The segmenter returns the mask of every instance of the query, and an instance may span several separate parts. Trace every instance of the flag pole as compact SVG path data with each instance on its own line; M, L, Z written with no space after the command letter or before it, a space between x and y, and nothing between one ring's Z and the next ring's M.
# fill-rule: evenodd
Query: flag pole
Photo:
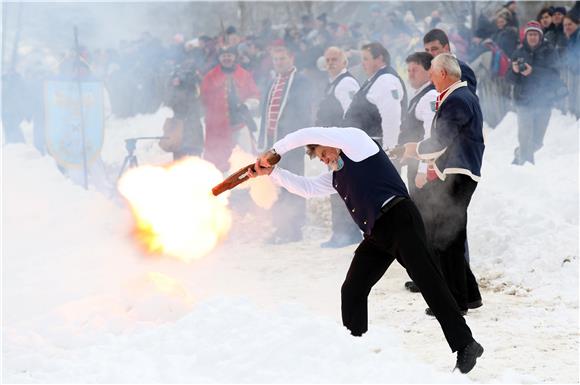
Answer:
M78 30L76 25L72 28L74 28L74 35L76 56L75 65L75 75L77 83L79 99L80 126L81 132L81 145L83 166L84 186L85 190L89 189L88 188L88 180L87 163L85 131L84 108L83 101L82 86L80 77L81 65L81 54L78 41Z

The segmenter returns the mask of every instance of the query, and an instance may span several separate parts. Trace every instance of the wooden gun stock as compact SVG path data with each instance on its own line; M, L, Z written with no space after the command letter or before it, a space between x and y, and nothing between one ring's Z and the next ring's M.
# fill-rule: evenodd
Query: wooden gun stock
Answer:
M212 192L215 197L222 193L233 188L249 179L247 172L248 168L255 172L255 165L256 164L252 163L240 169L236 173L232 174L219 184L212 188ZM267 161L270 166L273 166L279 162L282 157L276 153L271 153L271 151L268 155Z
M395 147L394 148L387 151L387 154L391 160L399 159L397 160L399 160L403 158L405 151L405 146L403 145L399 145Z

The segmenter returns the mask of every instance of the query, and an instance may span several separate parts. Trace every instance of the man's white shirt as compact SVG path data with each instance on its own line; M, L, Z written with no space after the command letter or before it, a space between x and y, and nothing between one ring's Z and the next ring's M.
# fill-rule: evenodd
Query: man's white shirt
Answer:
M353 99L353 97L360 88L359 83L352 77L349 76L344 78L335 86L334 90L334 94L340 103L343 110L343 118L350 105ZM330 82L332 82L339 76L347 72L347 69L345 68L335 77L330 79Z
M419 100L415 109L415 117L419 120L423 122L423 125L425 134L424 139L429 138L431 134L431 130L432 122L435 116L435 112L433 107L433 103L435 103L438 95L438 92L434 89L428 92ZM419 172L423 173L427 173L427 163L421 162L419 165ZM419 93L432 83L428 82L421 87L415 91L414 96Z
M391 74L383 74L376 79L370 88L366 96L368 101L377 106L380 115L383 134L383 148L388 149L394 148L397 144L401 123L401 102L404 95L403 87L400 80L395 76Z

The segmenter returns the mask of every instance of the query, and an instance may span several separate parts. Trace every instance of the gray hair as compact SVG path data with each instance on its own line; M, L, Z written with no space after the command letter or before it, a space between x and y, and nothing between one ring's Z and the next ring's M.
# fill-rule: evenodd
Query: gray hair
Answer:
M330 46L324 51L324 55L325 57L327 53L332 52L338 53L341 60L347 67L348 65L348 59L344 50L336 46Z
M448 53L443 53L436 56L432 61L431 65L435 68L443 70L450 76L455 77L460 80L461 76L461 70L458 61L452 54Z

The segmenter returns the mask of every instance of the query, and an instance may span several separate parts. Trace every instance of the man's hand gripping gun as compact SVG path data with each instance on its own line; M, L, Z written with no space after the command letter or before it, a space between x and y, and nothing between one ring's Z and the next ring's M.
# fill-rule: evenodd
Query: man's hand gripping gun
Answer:
M215 197L222 193L233 188L249 179L248 172L248 168L255 172L255 164L253 163L243 167L233 174L232 174L225 179L219 184L212 188L212 192ZM272 167L280 161L281 157L280 155L273 151L269 151L265 154L266 160L270 167Z

